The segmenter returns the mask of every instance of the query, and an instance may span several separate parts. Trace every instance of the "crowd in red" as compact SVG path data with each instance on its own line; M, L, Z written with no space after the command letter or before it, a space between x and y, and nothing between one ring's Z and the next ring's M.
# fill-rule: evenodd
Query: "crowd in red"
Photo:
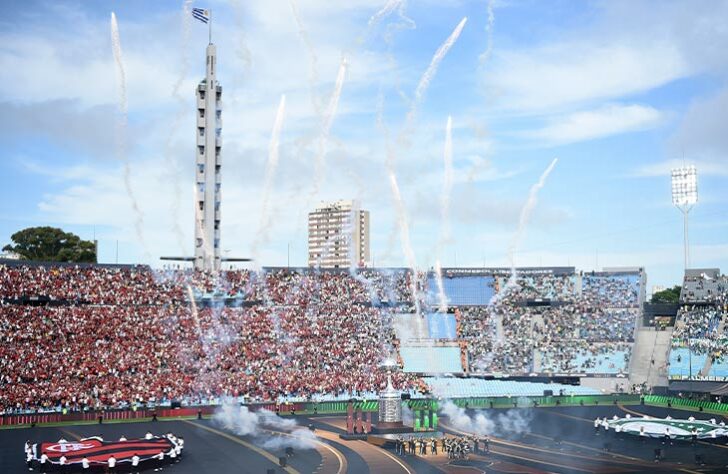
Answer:
M396 354L396 340L389 320L390 308L370 305L373 296L384 302L404 302L409 294L409 273L366 272L353 277L346 273L272 271L262 274L240 271L223 272L219 277L197 272L172 271L154 272L144 267L85 267L0 266L0 299L4 300L0 322L0 411L116 406L179 399L201 401L220 396L245 396L259 400L373 392L385 386L386 374L377 367L389 354ZM416 377L398 373L394 380L396 386L408 389L424 388ZM203 304L209 295L236 296L237 307ZM24 303L35 297L47 297L59 305L32 306Z

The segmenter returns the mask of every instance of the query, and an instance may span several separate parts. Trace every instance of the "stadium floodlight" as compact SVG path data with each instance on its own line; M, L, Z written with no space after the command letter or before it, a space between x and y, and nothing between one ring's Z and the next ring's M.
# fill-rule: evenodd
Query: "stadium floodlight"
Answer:
M684 221L684 261L685 269L689 268L690 263L689 258L688 219L689 212L696 203L698 199L697 180L697 172L695 166L686 166L679 168L672 169L672 202L683 213Z

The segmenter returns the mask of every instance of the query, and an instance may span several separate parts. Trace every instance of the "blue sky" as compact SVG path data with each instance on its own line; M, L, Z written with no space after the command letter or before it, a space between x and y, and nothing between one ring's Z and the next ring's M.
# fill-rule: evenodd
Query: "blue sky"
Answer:
M212 8L223 95L223 247L232 256L249 256L256 241L263 265L285 265L290 244L292 265L306 263L306 213L322 200L357 198L371 213L372 249L376 265L407 266L402 231L387 174L388 139L417 266L509 265L508 254L529 189L554 158L559 159L543 188L514 257L516 265L572 265L585 270L610 266L645 266L649 285L678 283L682 269L682 219L670 200L669 168L688 163L698 166L700 201L691 214L692 267L728 267L728 63L725 1L658 2L640 1L370 1L278 0L262 2L102 1L88 2L6 2L0 28L1 175L5 177L0 206L0 243L8 243L12 232L31 225L55 225L99 241L101 262L119 261L159 264L158 255L191 253L193 228L194 86L203 75L207 28L183 13L192 6ZM270 196L270 215L262 217L263 183L275 113L282 94L287 97L278 165ZM119 80L111 48L110 12L118 17L129 110L126 134L119 135ZM414 93L435 52L465 16L468 20L417 104ZM445 123L452 116L454 180L448 213L443 217ZM348 61L340 98L327 135L321 131L343 57ZM142 215L136 214L124 184L124 160L128 160L131 189ZM406 115L415 108L411 127L403 132ZM451 236L443 242L442 225L449 225ZM270 216L271 227L260 226Z

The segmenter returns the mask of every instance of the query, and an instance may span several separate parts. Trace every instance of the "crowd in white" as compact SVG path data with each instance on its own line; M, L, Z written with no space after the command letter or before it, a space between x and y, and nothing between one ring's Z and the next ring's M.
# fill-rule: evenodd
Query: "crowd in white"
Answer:
M580 292L574 275L529 275L509 284L503 279L497 283L503 286L491 306L463 308L459 310L459 323L460 337L466 341L471 370L493 373L512 373L555 372L560 373L593 372L600 359L612 365L612 355L624 353L624 363L618 366L626 369L638 314L639 287L635 285L635 279L617 275L582 276L582 284ZM539 299L557 300L557 304L537 305Z

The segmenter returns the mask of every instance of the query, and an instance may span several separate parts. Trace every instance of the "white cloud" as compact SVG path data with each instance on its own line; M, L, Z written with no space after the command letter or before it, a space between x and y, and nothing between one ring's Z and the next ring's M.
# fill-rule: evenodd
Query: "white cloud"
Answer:
M726 133L726 123L728 123L728 87L725 87L717 93L709 97L698 99L691 104L681 121L680 125L670 140L671 151L676 154L684 154L688 157L697 158L703 162L701 168L720 170L728 169L728 133Z
M559 116L549 119L549 123L542 128L526 133L527 138L538 140L547 145L556 145L600 138L612 135L649 129L659 125L664 115L653 107L635 104L630 105L610 104L593 110L581 111Z
M575 38L573 41L548 45L528 50L499 52L495 54L496 63L486 77L485 84L486 93L491 90L502 108L523 111L534 111L554 109L596 100L614 99L630 94L646 91L688 75L690 70L676 47L668 43L624 44L615 43L603 44L588 42L584 43Z

